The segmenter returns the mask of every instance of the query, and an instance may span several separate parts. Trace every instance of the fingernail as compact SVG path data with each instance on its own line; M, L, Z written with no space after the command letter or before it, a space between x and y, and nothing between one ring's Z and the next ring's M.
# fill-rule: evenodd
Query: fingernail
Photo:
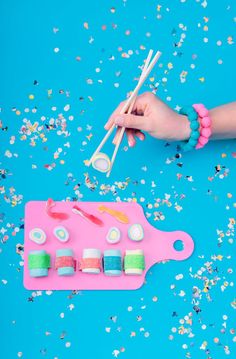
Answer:
M122 117L118 117L116 118L115 119L115 124L118 125L122 125L124 121Z
M130 141L129 139L128 143L130 147L133 147L134 145L133 141Z

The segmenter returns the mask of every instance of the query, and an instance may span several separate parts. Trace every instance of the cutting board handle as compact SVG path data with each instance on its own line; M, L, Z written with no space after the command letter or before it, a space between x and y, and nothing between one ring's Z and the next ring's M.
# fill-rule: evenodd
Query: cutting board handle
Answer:
M192 255L194 248L194 244L193 240L190 235L185 232L181 231L174 231L172 232L166 233L167 237L167 242L165 248L166 254L166 258L176 260L182 260L186 259ZM176 249L178 248L177 244L179 244L180 242L182 248L180 249Z

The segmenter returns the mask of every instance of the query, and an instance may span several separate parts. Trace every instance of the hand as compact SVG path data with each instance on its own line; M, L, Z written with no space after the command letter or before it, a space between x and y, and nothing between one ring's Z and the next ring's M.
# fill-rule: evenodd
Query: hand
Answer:
M125 103L126 102L121 102L117 109L113 112L105 126L105 130L109 130L114 123L118 126L116 134L112 143L116 144L121 127L125 127L129 146L132 147L136 145L136 137L143 141L145 138L143 131L148 133L155 138L169 141L182 140L188 139L190 135L190 129L189 122L186 116L180 115L174 111L152 93L147 92L137 97L133 109L132 114L125 114L121 115L120 112Z

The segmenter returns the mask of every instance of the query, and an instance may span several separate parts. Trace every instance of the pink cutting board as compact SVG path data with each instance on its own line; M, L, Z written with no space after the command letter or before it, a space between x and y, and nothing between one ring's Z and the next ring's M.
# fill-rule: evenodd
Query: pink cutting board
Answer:
M48 216L45 211L46 201L33 201L27 203L25 208L24 269L24 287L31 290L93 290L97 289L110 290L123 290L138 289L144 282L146 273L152 265L163 260L183 260L188 258L192 254L194 247L194 243L190 235L182 231L164 232L157 229L148 223L141 206L135 203L119 202L56 202L53 212L67 212L70 216L68 219L60 222ZM141 249L144 251L146 268L141 276L127 275L123 274L119 277L110 277L101 272L100 274L89 274L83 273L77 270L75 274L67 277L59 276L54 268L55 256L56 250L62 248L69 248L73 249L76 260L81 259L83 248L99 248L102 252L106 249L121 249L123 256L126 249ZM40 250L45 249L51 256L51 266L48 277L32 278L29 275L28 264L28 253L32 250ZM107 213L100 214L97 207L101 204L123 212L128 215L130 223L125 225L121 223ZM100 227L85 220L81 217L73 213L71 209L76 204L89 213L96 215L104 222L104 226ZM135 223L141 223L144 229L144 239L140 242L133 242L128 238L127 233L129 225ZM37 245L29 239L29 231L36 227L40 227L46 232L47 240L43 245ZM68 229L70 236L69 242L63 244L56 239L53 234L54 227L60 225L64 226ZM109 228L114 226L118 227L122 234L122 238L120 242L116 244L109 244L105 238ZM175 240L182 240L184 249L180 251L176 251L173 246Z

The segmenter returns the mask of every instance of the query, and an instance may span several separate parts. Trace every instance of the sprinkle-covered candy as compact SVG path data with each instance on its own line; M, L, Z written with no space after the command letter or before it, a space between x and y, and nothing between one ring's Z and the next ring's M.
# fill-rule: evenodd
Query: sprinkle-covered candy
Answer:
M139 241L143 240L144 236L144 230L141 224L133 224L129 227L128 232L128 236L131 240L135 241Z

